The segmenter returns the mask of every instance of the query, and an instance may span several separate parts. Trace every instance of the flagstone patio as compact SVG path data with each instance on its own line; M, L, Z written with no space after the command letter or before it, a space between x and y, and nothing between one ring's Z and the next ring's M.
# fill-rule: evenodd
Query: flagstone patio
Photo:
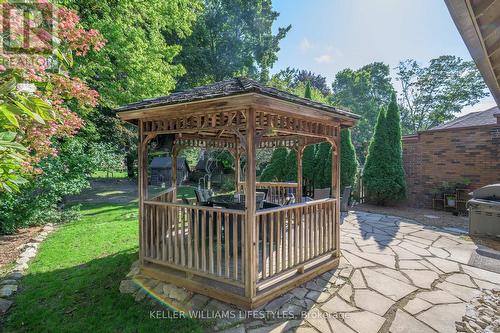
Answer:
M258 310L286 313L286 317L247 318L244 314L218 321L214 329L226 332L249 332L253 333L268 332L357 332L362 333L391 332L456 332L455 321L461 321L466 311L466 304L481 294L481 289L500 288L500 274L475 267L470 265L478 247L467 237L453 231L426 226L404 218L361 212L350 212L343 220L341 228L341 244L343 257L338 269L328 272L269 303ZM233 307L200 295L192 295L171 285L148 281L142 283L162 292L182 308L198 310L216 309L237 310Z

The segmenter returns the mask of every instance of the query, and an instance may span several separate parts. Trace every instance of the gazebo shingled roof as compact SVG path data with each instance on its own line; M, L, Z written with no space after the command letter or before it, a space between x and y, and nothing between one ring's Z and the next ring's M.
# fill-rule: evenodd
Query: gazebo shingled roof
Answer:
M275 88L263 85L256 81L245 77L236 77L231 79L226 80L203 86L198 87L183 91L175 92L169 95L160 97L147 99L137 102L125 105L116 109L119 112L145 109L155 107L185 103L231 96L248 93L256 93L294 103L333 113L355 119L360 119L359 115L344 110L340 108L306 99Z

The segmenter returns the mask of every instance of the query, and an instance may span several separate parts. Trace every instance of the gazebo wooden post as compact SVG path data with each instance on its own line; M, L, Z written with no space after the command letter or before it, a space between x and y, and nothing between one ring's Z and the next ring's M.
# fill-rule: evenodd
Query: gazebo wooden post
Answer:
M239 146L238 137L235 137L235 147L234 151L235 165L235 192L238 192L239 190L241 164L240 157L241 157L240 152Z
M171 186L173 189L173 199L174 203L176 201L177 191L177 163L178 147L177 147L174 142L172 150L172 161L171 165L172 167L171 172L171 176L172 182Z
M245 246L245 258L246 262L245 269L245 293L246 297L251 298L255 297L256 293L256 269L257 265L256 260L256 225L255 221L256 213L256 160L255 133L255 111L253 108L249 108L247 112L246 143L246 151L247 155L246 168L246 215Z
M340 248L340 186L340 143L340 135L332 142L332 180L332 194L336 197L335 210L335 221L336 219L335 229L336 253L337 257L341 257ZM338 130L340 134L340 132L340 127Z
M297 202L301 202L302 201L303 193L303 163L302 159L303 157L303 153L305 146L302 144L300 144L297 149L297 198Z
M139 120L138 124L139 132L139 140L137 152L138 154L138 186L139 208L139 239L141 240L140 244L139 253L139 258L141 265L144 263L144 248L145 244L142 240L144 221L143 215L144 209L144 201L147 195L147 140L144 135L143 124L142 120Z

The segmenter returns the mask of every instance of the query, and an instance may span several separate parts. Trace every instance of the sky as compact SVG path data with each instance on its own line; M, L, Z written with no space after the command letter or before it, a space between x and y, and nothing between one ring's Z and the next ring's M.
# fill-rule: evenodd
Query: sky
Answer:
M471 61L471 57L451 17L443 0L273 0L273 7L280 14L273 27L276 29L291 24L292 28L280 44L278 59L271 72L277 72L288 67L310 70L326 77L329 85L334 79L336 73L345 68L357 69L367 64L377 61L385 62L390 66L394 86L399 90L398 83L395 79L395 68L400 60L413 59L425 66L428 61L441 55L454 55ZM476 105L463 109L462 114L483 110L495 105L493 98L489 96Z

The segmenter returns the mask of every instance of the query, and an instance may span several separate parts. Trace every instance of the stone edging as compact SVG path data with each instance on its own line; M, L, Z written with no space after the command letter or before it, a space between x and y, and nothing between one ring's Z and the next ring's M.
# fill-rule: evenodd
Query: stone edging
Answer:
M41 232L35 237L31 239L28 243L22 245L17 249L21 249L21 253L15 262L16 264L9 274L7 274L4 279L0 280L0 318L7 312L12 305L14 301L13 299L18 289L20 281L28 267L28 264L31 259L36 256L40 243L57 228L52 223L48 223L43 228Z
M483 290L482 294L470 302L466 307L466 312L461 321L456 321L456 328L457 332L467 332L471 333L480 332L487 332L491 333L496 332L500 332L500 289L495 289L491 290Z

